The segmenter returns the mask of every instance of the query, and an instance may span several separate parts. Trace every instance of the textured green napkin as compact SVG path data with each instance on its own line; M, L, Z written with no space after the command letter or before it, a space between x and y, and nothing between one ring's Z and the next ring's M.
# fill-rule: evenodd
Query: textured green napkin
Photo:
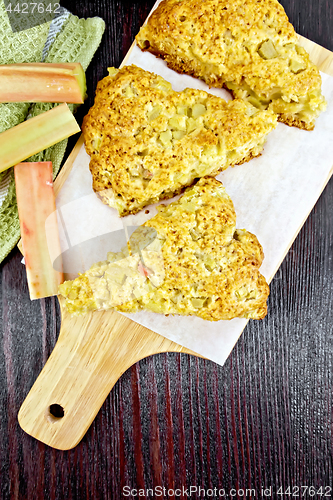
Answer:
M85 71L100 43L105 27L105 22L101 18L80 19L63 9L62 14L57 20L24 31L13 33L4 6L3 0L0 0L0 64L4 64L24 62L80 62ZM0 262L4 259L17 243L20 237L20 229L17 208L13 169L0 173ZM55 106L47 103L32 104L27 103L0 103L0 133L27 119L37 115ZM53 161L54 176L58 173L66 148L67 140L65 140L32 157L29 161ZM74 105L69 105L72 111Z

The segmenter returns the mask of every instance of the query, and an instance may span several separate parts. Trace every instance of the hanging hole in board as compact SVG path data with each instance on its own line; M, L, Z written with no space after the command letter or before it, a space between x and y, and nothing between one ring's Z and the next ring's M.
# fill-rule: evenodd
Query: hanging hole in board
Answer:
M65 412L64 413L64 409L61 405L57 404L52 404L47 408L46 413L46 417L51 423L55 423L60 421L64 416Z

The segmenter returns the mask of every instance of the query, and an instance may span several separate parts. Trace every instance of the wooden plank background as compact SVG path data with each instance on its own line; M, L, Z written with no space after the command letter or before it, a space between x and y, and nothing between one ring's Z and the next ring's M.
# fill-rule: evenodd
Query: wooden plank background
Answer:
M278 486L313 486L317 489L333 485L332 367L333 363L333 180L331 180L295 242L271 286L268 317L262 322L250 322L224 367L188 355L171 353L156 355L136 364L123 375L112 391L82 442L73 450L66 452L54 450L26 435L17 424L17 412L55 344L60 325L58 302L52 298L30 303L25 275L18 250L14 250L0 266L0 494L2 499L109 499L136 498L134 494L125 498L123 488L152 488L159 486L172 489L193 486L224 490L254 488L259 499L262 487L273 487L272 498L288 498L277 494ZM81 2L65 1L60 3L81 17L100 16L106 20L107 28L101 45L87 73L88 88L94 89L109 65L118 66L128 50L139 28L153 5L154 1L85 0ZM281 0L297 32L333 51L333 4L331 0ZM94 99L91 90L88 100L77 114L79 123ZM68 153L74 145L74 140L69 144ZM243 498L241 491L233 498ZM204 498L197 493L190 498ZM173 498L167 495L152 498ZM310 498L309 491L302 498ZM314 498L326 498L317 494Z

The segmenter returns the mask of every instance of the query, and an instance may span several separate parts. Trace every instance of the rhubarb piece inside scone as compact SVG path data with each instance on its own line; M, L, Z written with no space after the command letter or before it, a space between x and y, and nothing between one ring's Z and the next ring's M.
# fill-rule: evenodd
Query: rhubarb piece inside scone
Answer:
M269 109L275 112L281 122L304 129L312 130L320 113L326 109L326 102L321 92L321 78L318 68L311 62L307 53L298 43L298 37L281 4L276 0L163 0L144 25L135 39L142 50L147 50L164 59L169 67L181 73L186 73L203 80L211 87L224 87L230 90L235 98L240 98L260 109Z
M143 309L157 313L179 315L194 315L208 321L228 320L234 318L263 319L267 312L266 300L269 294L269 288L264 277L258 272L264 257L262 248L256 237L244 229L236 229L236 216L233 204L221 182L211 177L201 178L194 186L188 188L180 199L166 206L160 204L158 214L137 229L129 239L128 246L116 253L108 253L107 260L98 263L72 281L68 281L59 286L59 292L65 299L65 305L71 314L81 314L89 311L113 309L124 312L136 312Z
M267 135L275 128L277 121L276 114L267 110L260 110L251 104L242 100L227 101L201 90L189 89L179 92L173 90L170 83L161 77L133 65L118 70L114 68L109 69L110 75L98 83L95 102L84 120L83 129L86 151L91 156L90 169L93 179L93 188L105 203L117 209L120 216L137 213L145 206L174 196L203 176L214 176L230 166L242 163L261 154Z

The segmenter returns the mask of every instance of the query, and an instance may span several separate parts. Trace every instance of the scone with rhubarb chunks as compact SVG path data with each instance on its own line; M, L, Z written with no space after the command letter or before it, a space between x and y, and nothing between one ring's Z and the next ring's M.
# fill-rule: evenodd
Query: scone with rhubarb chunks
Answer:
M264 256L262 248L255 236L244 229L236 229L236 216L232 202L221 182L211 177L201 178L194 186L188 188L180 199L166 206L162 204L158 208L158 214L137 229L132 235L126 248L117 253L109 253L106 261L98 263L72 281L60 285L59 292L65 299L65 305L71 314L81 314L89 311L113 309L124 312L136 312L142 309L163 314L194 315L208 321L228 320L234 318L263 319L267 312L266 300L269 294L269 287L259 271Z
M181 92L173 91L170 83L159 76L132 65L121 69L109 68L109 75L98 84L94 105L85 118L82 126L86 150L91 158L90 165L93 181L93 188L105 203L117 209L120 216L137 213L145 206L174 196L203 176L214 176L230 166L242 163L260 154L267 136L277 124L276 115L270 111L262 111L242 100L226 101L201 90L187 89Z
M243 99L260 109L270 109L277 114L281 122L304 129L312 130L319 115L326 107L326 102L321 92L321 78L318 68L310 61L308 53L298 44L298 37L283 8L277 0L163 0L142 28L136 38L138 46L143 50L147 50L164 59L169 67L181 73L186 73L203 80L211 87L225 87L231 91L234 97Z

